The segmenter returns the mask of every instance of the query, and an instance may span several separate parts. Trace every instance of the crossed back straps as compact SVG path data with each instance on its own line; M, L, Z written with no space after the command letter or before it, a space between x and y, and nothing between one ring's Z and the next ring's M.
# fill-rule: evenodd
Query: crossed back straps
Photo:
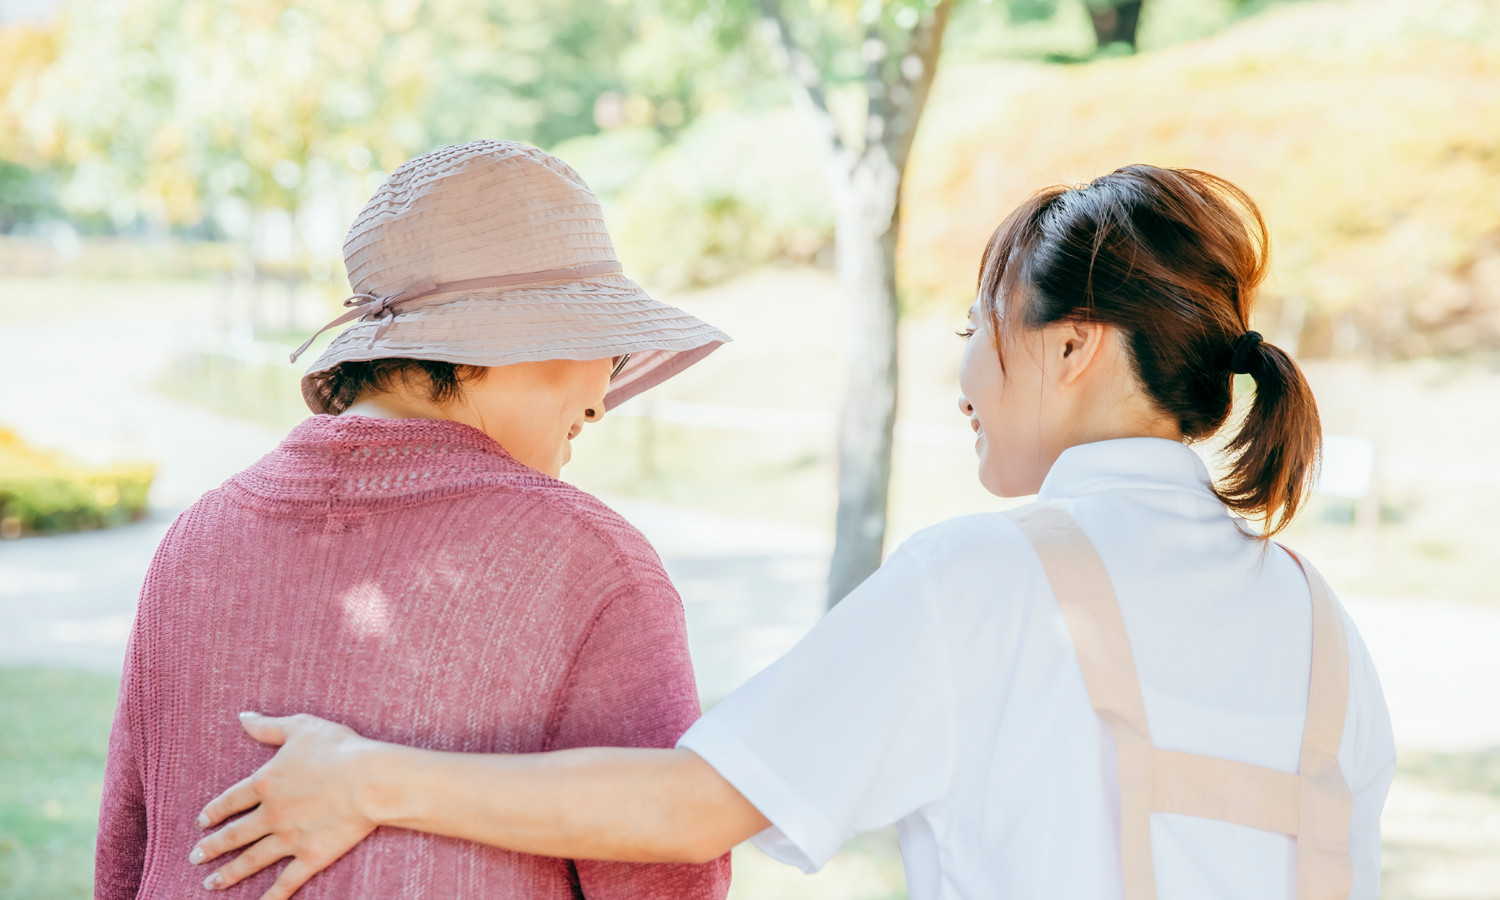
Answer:
M1119 605L1103 563L1082 529L1068 513L1058 507L1038 506L1012 516L1037 551L1071 635L1092 705L1110 728L1117 748L1121 819L1121 847L1126 900L1156 900L1149 818L1154 811L1215 819L1294 836L1297 843L1297 900L1346 900L1352 887L1352 865L1347 843L1353 799L1337 762L1348 696L1348 655L1341 617L1326 584L1314 569L1293 553L1309 584L1312 603L1312 659L1308 706L1298 773L1291 773L1213 757L1159 749L1152 745L1140 683Z

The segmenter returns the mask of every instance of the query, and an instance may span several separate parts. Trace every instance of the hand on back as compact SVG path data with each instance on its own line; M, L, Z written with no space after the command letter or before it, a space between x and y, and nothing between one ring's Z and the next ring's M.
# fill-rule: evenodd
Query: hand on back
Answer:
M276 719L245 712L240 720L250 736L263 743L281 746L275 756L249 777L234 785L208 804L198 818L200 828L211 828L240 813L248 813L200 841L189 856L193 864L205 863L242 847L244 852L205 878L205 889L223 890L290 856L290 862L261 900L285 900L317 873L348 852L373 831L377 824L359 807L359 767L350 763L378 744L343 726L305 714Z

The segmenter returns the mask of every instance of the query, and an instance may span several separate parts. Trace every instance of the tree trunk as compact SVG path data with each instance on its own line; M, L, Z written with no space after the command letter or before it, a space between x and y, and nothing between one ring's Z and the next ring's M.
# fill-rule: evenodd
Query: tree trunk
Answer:
M847 380L839 418L838 508L835 547L830 568L828 601L830 608L881 565L886 527L894 425L897 405L897 328L898 306L895 277L895 253L899 219L900 170L888 154L877 150L861 156L836 191L836 255L843 306Z
M790 77L794 101L805 110L826 154L836 213L836 256L843 303L847 381L839 419L838 507L835 546L828 579L830 608L882 564L897 396L897 302L895 264L901 181L918 123L927 100L954 0L939 0L908 34L905 47L895 52L878 26L872 22L860 51L866 63L867 110L858 149L848 146L826 101L819 68L791 37L777 0L760 0L764 23L779 65Z
M1136 47L1137 31L1142 4L1142 0L1125 0L1116 4L1105 6L1089 5L1089 11L1096 37L1097 47L1103 49L1113 43L1126 43L1133 51Z

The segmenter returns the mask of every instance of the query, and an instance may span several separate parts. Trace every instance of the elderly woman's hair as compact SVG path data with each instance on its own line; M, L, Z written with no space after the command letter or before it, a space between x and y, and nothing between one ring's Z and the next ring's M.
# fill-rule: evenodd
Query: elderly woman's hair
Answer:
M348 361L313 376L313 400L324 414L337 415L345 411L367 392L385 392L400 383L424 385L430 400L437 404L445 404L460 396L463 383L483 376L484 368L441 361L402 358L387 358L367 361Z

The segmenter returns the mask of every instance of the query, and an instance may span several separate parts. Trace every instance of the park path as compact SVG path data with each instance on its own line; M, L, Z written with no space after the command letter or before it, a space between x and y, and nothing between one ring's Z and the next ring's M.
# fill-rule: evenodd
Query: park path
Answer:
M0 664L55 664L118 671L141 580L158 541L176 512L275 445L281 435L269 429L163 398L151 390L191 331L181 314L100 315L84 320L56 320L0 325L0 421L34 442L92 459L140 455L157 461L160 473L152 494L156 511L143 522L103 532L0 542ZM821 615L828 542L823 533L774 523L748 521L630 499L606 498L654 542L684 598L693 655L705 699L717 699L790 647ZM1492 699L1500 678L1500 609L1448 603L1344 596L1379 667L1401 745L1407 749L1474 750L1500 746L1500 706Z

